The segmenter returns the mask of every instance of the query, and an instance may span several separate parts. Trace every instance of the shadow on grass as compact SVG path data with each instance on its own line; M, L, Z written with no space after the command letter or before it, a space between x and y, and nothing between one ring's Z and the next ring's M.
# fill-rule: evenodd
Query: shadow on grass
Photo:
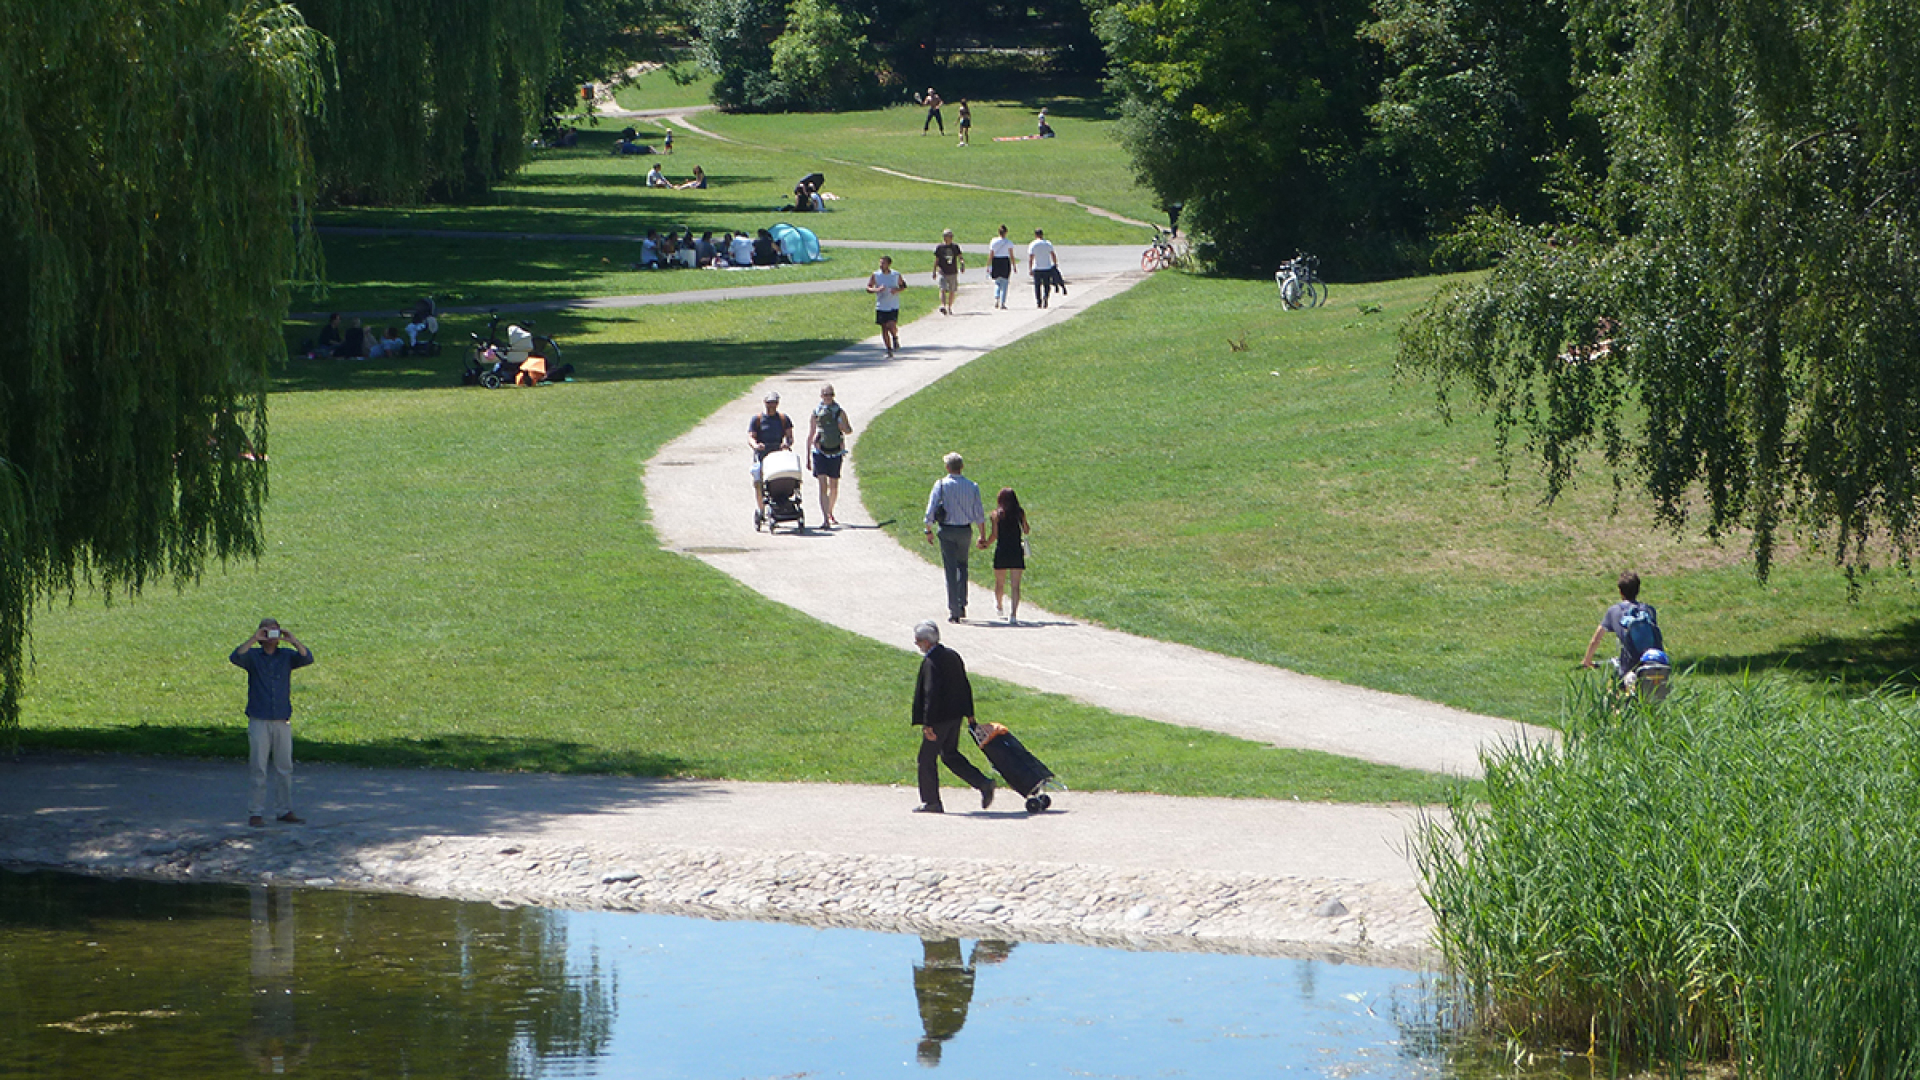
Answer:
M421 738L339 742L313 738L296 732L296 760L372 768L449 769L479 772L581 774L663 778L687 775L691 766L681 758L548 738L465 735L438 735ZM62 751L91 754L117 754L158 757L243 760L247 754L246 728L237 725L137 726L22 732L21 747L28 752Z
M1709 656L1683 661L1701 674L1736 676L1746 672L1774 671L1809 682L1835 682L1858 689L1884 687L1905 691L1920 691L1920 617L1875 631L1845 636L1823 635L1768 652L1739 655Z
M765 377L843 350L853 343L849 340L820 338L765 342L741 342L698 340L662 340L640 343L613 343L566 346L568 331L597 320L587 315L552 316L534 323L539 332L555 334L563 344L563 362L574 364L576 383L654 381L733 376ZM393 361L349 361L292 359L274 382L274 392L455 389L474 394L505 393L565 394L567 385L492 390L461 386L461 374L467 362L467 349L453 346L444 329L441 338L450 344L438 358L409 357Z

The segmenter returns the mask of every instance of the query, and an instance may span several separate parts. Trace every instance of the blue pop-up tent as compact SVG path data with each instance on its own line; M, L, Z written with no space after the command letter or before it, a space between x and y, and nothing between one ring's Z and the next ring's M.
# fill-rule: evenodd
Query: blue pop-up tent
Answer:
M770 227L769 232L776 244L791 262L798 264L822 261L818 239L812 231L785 223L781 223Z

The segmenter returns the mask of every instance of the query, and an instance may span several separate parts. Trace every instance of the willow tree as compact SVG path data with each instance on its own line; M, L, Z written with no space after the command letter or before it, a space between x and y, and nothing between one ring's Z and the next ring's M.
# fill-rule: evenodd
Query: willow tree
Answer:
M1469 239L1501 260L1486 278L1446 290L1404 328L1401 363L1436 380L1443 400L1462 392L1492 409L1503 449L1517 436L1543 469L1549 499L1577 480L1582 454L1599 453L1617 493L1644 492L1664 524L1681 529L1699 515L1709 536L1749 529L1756 574L1765 579L1783 530L1822 548L1853 575L1883 552L1905 567L1920 540L1915 470L1920 461L1920 20L1909 0L1784 0L1763 4L1694 4L1679 0L1572 0L1567 9L1584 108L1603 122L1607 167L1587 184L1568 176L1561 224L1531 227L1483 217Z
M412 202L425 198L459 199L480 196L526 161L530 139L542 117L548 72L557 59L562 17L562 0L295 0L308 22L334 44L338 78L329 88L325 112L312 124L312 142L323 199L368 203Z
M16 731L30 616L37 603L84 588L135 593L155 577L191 581L208 561L257 553L266 480L265 372L283 352L288 279L302 263L303 203L310 172L302 115L317 98L321 41L291 8L241 0L0 0L7 30L0 37L0 323L10 330L0 357L0 731Z

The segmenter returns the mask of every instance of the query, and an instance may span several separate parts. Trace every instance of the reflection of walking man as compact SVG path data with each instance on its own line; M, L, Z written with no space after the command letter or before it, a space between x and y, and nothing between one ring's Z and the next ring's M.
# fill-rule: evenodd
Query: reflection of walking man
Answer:
M273 618L263 618L253 635L230 653L230 662L248 672L248 695L245 713L249 720L249 826L264 827L267 808L269 770L272 777L272 806L278 821L290 824L303 824L292 808L291 671L314 663L310 650ZM289 650L280 648L283 642L293 647Z
M928 542L933 544L937 527L946 587L950 622L960 622L965 618L968 590L968 559L974 543L973 530L977 528L981 539L986 537L985 515L978 486L961 475L964 465L960 453L948 453L944 460L947 473L932 487L924 517L925 535Z
M973 994L976 966L1003 962L1011 952L1014 943L984 940L976 942L970 961L963 962L960 940L923 938L923 962L914 966L914 984L924 1035L918 1046L917 1059L922 1066L935 1067L940 1063L943 1043L957 1035L965 1023Z
M957 777L980 792L982 809L991 807L996 785L961 753L958 740L962 725L974 715L973 697L963 661L957 652L939 643L938 625L927 620L914 627L915 646L924 654L916 682L911 721L923 729L917 761L917 783L922 802L915 813L944 813L937 767L942 762Z

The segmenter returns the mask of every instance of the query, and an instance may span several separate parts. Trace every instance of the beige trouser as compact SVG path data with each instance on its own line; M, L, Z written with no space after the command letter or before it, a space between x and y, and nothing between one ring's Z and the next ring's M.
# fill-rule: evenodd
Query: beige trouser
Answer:
M250 758L249 816L266 816L269 774L272 779L272 802L275 817L292 811L292 745L290 721L250 719L248 730Z

